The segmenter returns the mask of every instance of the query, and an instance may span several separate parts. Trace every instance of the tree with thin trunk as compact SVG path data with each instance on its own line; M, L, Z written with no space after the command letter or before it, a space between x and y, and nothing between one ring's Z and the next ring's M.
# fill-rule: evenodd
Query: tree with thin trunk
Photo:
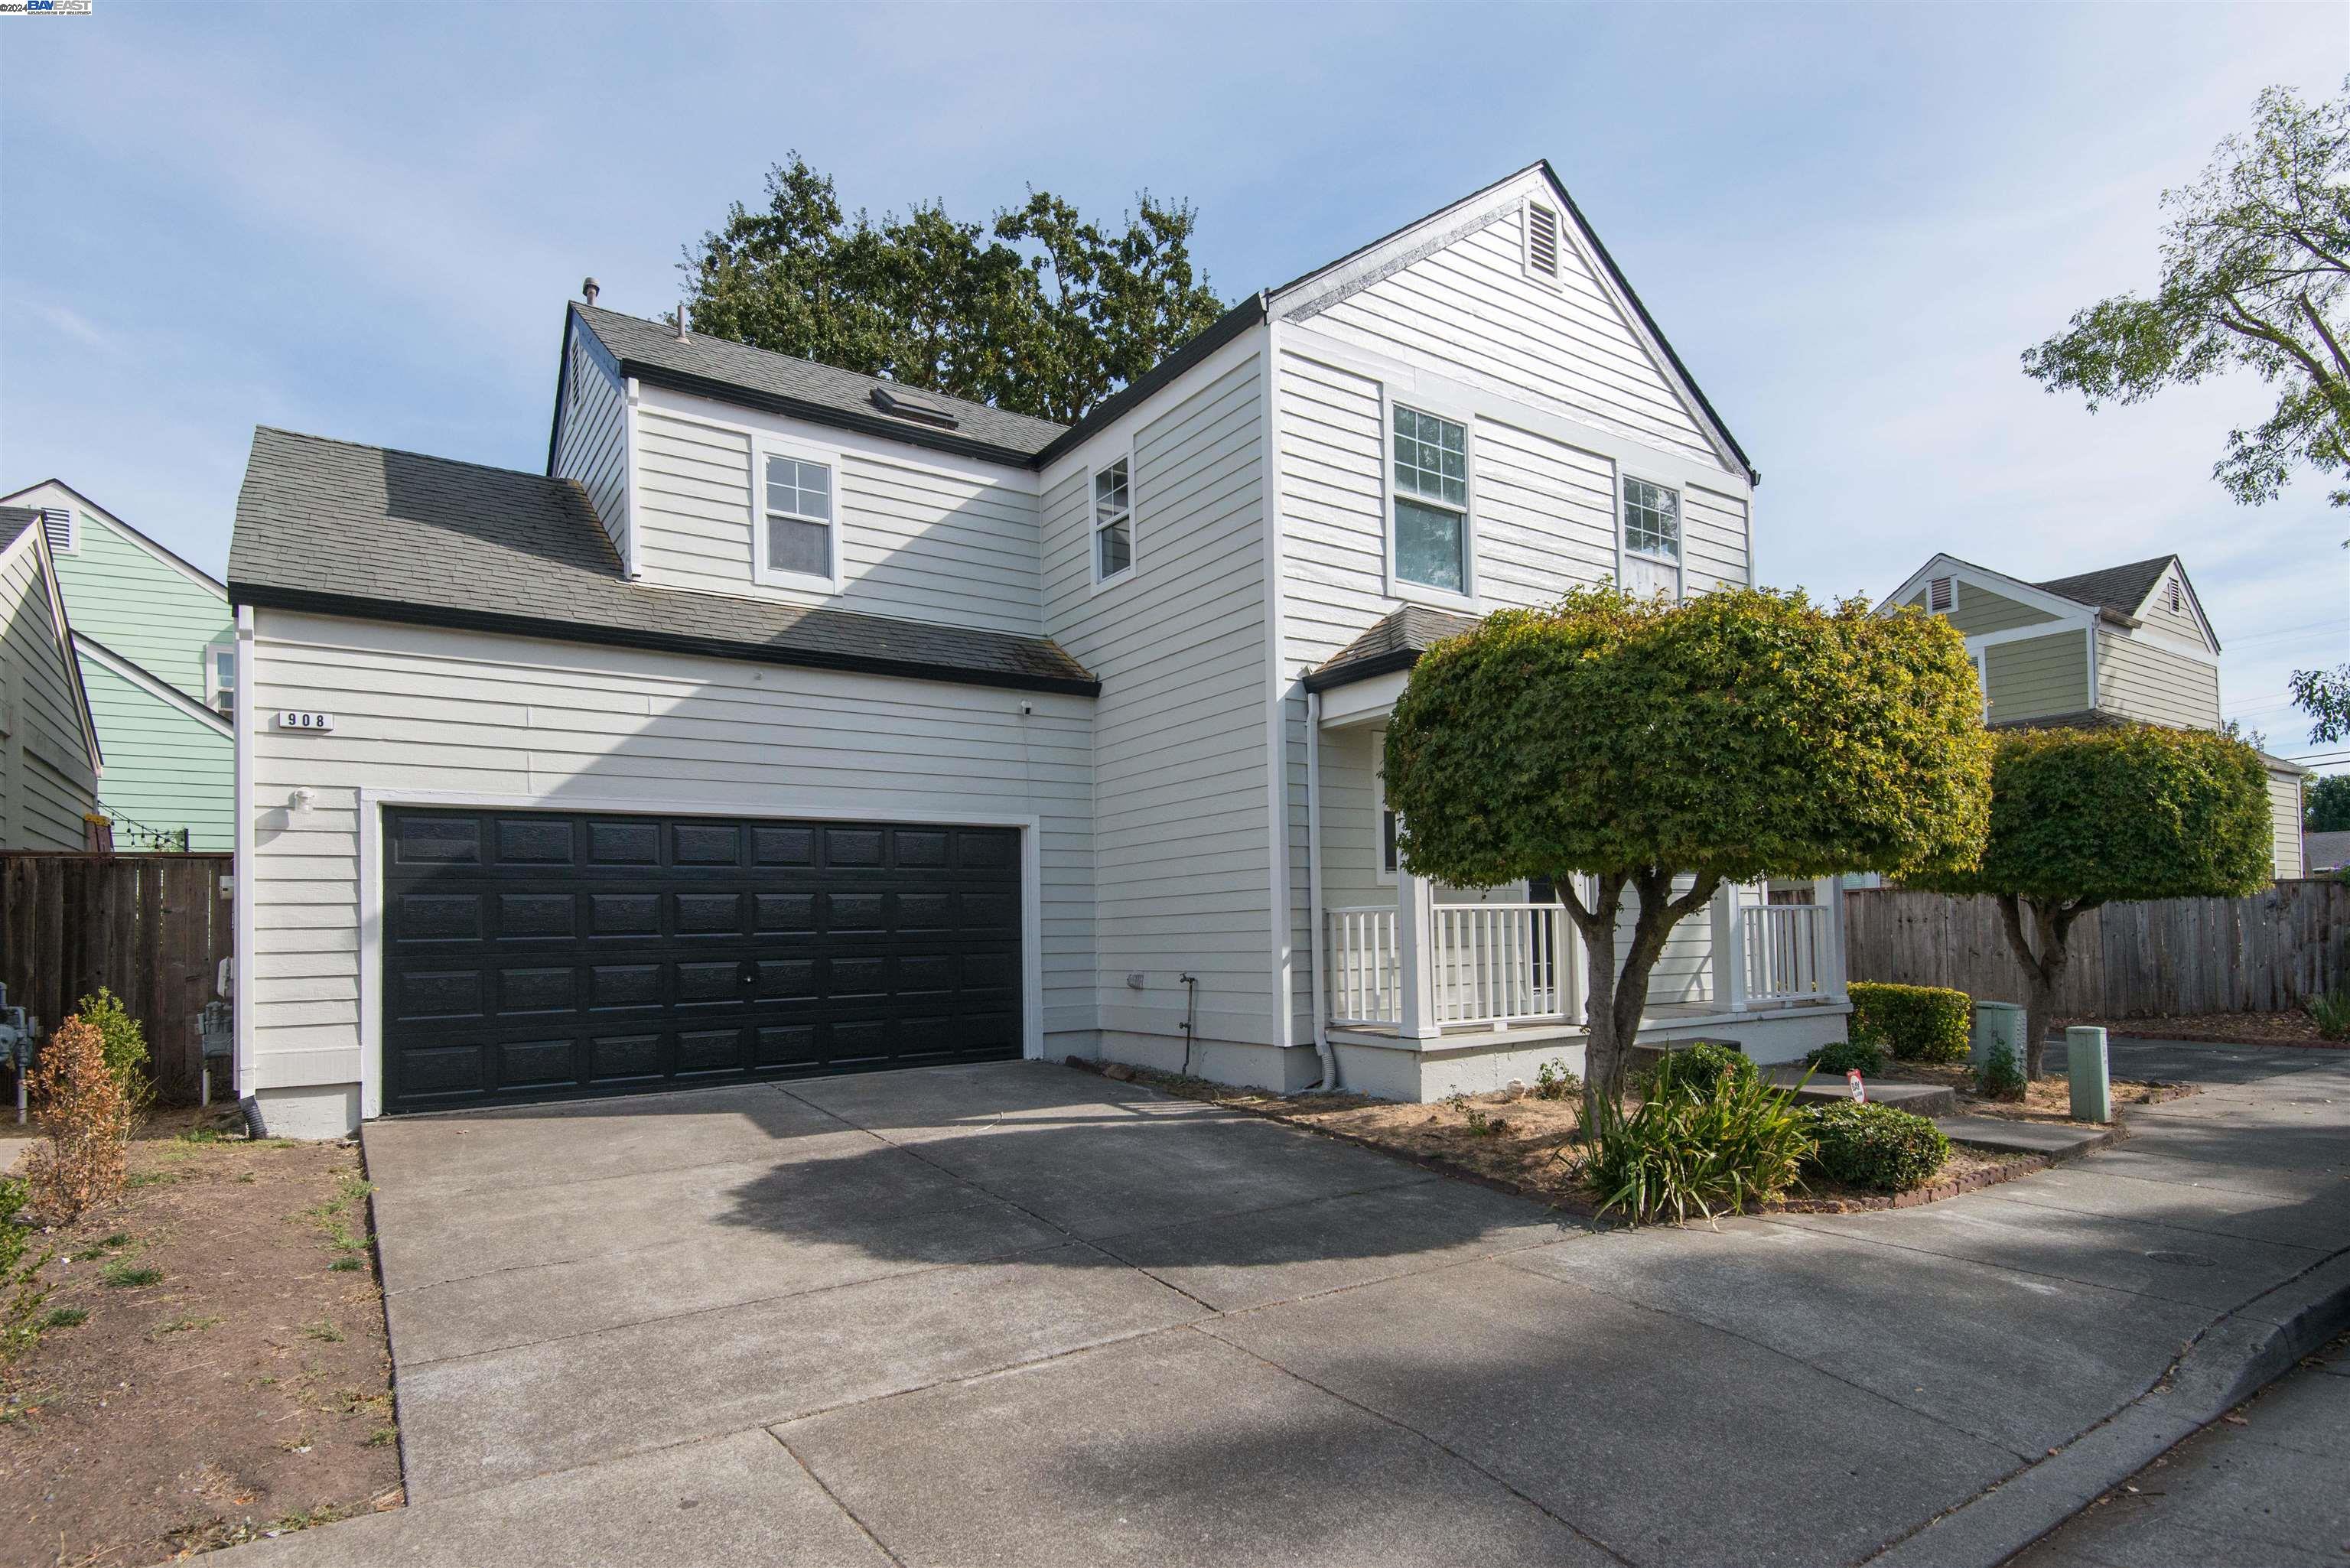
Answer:
M1820 607L1801 594L1733 588L1677 605L1604 587L1575 589L1552 609L1503 611L1420 658L1389 722L1385 768L1388 805L1399 814L1399 853L1408 871L1464 887L1550 878L1588 957L1586 1126L1601 1101L1620 1101L1653 971L1676 924L1700 913L1726 881L1967 867L1980 852L1989 808L1989 751L1974 671L1960 636L1945 620L1911 608L1877 618L1861 599Z
M2081 916L2109 902L2192 897L2240 897L2255 891L2270 878L2272 843L2265 766L2250 746L2224 733L2122 723L2109 728L2006 732L1995 736L1990 828L1982 857L1973 869L1910 875L1906 885L1960 894L1988 894L1997 901L2011 948L2025 972L2028 1037L2024 1072L2037 1079L2071 958L2070 937Z

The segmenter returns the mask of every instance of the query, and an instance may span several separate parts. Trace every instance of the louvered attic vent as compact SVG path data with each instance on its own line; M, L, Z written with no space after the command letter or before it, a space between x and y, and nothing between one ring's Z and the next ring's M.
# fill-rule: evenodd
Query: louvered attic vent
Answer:
M946 429L957 428L959 421L957 416L946 408L921 400L894 388L876 386L869 393L870 401L880 411L890 416Z
M42 510L41 516L48 547L52 554L71 554L75 545L74 515L68 508L47 508Z
M1954 601L1954 579L1948 576L1932 578L1929 583L1929 608L1932 613L1943 613L1951 610Z
M1555 279L1558 275L1559 260L1558 218L1555 211L1540 205L1530 205L1528 209L1528 266L1534 273Z

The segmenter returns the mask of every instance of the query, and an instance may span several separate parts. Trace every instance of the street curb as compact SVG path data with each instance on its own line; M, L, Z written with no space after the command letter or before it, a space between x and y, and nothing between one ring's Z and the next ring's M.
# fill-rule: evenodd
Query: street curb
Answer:
M2182 1440L2226 1414L2350 1324L2350 1250L2345 1250L2216 1321L2196 1337L2149 1390L2063 1448L1866 1560L1863 1568L1995 1568L2035 1543Z

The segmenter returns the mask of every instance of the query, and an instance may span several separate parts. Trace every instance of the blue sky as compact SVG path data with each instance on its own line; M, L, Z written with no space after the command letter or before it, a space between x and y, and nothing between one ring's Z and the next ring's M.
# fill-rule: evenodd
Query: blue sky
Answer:
M1549 156L1760 469L1758 565L1765 582L1882 596L1938 547L2032 578L2179 551L2226 645L2225 701L2284 753L2311 750L2284 695L2290 669L2350 659L2350 524L2305 477L2279 504L2240 510L2208 476L2226 430L2266 407L2258 384L2234 379L2096 416L2026 381L2015 357L2093 298L2152 280L2160 190L2189 180L2270 82L2327 96L2350 57L2350 13L2337 6L1212 6L143 5L100 0L90 19L9 19L0 40L0 488L58 475L201 564L220 569L252 425L265 423L522 468L543 467L562 304L592 272L608 306L652 316L675 301L679 248L760 192L763 170L795 147L875 211L932 196L976 218L1040 185L1111 216L1141 187L1201 207L1198 255L1226 298L1284 280L1539 156Z

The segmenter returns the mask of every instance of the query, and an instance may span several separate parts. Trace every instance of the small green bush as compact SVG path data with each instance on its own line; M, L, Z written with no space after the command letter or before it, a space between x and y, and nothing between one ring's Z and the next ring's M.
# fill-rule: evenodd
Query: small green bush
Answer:
M1929 1063L1963 1064L1969 1057L1972 1000L1967 993L1951 989L1856 981L1846 988L1854 1009L1848 1027L1849 1040L1882 1046L1896 1057Z
M1675 1093L1700 1098L1711 1095L1724 1080L1752 1080L1756 1073L1752 1063L1741 1053L1712 1042L1700 1040L1686 1046L1667 1050L1662 1058L1641 1077L1640 1087L1644 1099L1659 1099Z
M1812 1108L1806 1114L1816 1147L1810 1163L1830 1179L1887 1192L1904 1191L1925 1184L1939 1171L1949 1158L1950 1141L1930 1120L1889 1106L1871 1103L1845 1103Z
M1804 1116L1794 1106L1793 1092L1765 1085L1750 1068L1743 1074L1724 1070L1705 1093L1692 1093L1673 1082L1627 1116L1618 1106L1602 1103L1589 1129L1583 1174L1600 1199L1599 1213L1622 1210L1634 1223L1735 1212L1776 1198L1793 1185L1814 1146Z
M1983 1066L1975 1070L1976 1085L1981 1094L1998 1099L2020 1099L2024 1096L2027 1085L2022 1068L2011 1047L2002 1044L1993 1048Z
M31 1251L36 1229L21 1218L28 1198L27 1183L19 1179L0 1179L0 1365L4 1365L35 1343L43 1325L41 1310L50 1292L40 1283L40 1273L54 1255L53 1251Z
M2350 989L2338 989L2333 992L2310 997L2307 1005L2321 1036L2328 1040L2350 1040Z
M1566 1067L1562 1058L1541 1064L1538 1067L1533 1094L1537 1099L1564 1100L1578 1097L1582 1092L1582 1084L1578 1075Z
M110 991L102 986L94 995L83 997L75 1008L76 1014L98 1031L106 1066L132 1105L142 1108L151 1100L152 1092L146 1070L149 1054L141 1023L129 1014L120 1002Z
M1884 1056L1877 1045L1867 1042L1847 1040L1828 1044L1808 1054L1804 1061L1807 1067L1820 1073L1839 1075L1856 1068L1866 1077L1877 1076L1883 1071Z

